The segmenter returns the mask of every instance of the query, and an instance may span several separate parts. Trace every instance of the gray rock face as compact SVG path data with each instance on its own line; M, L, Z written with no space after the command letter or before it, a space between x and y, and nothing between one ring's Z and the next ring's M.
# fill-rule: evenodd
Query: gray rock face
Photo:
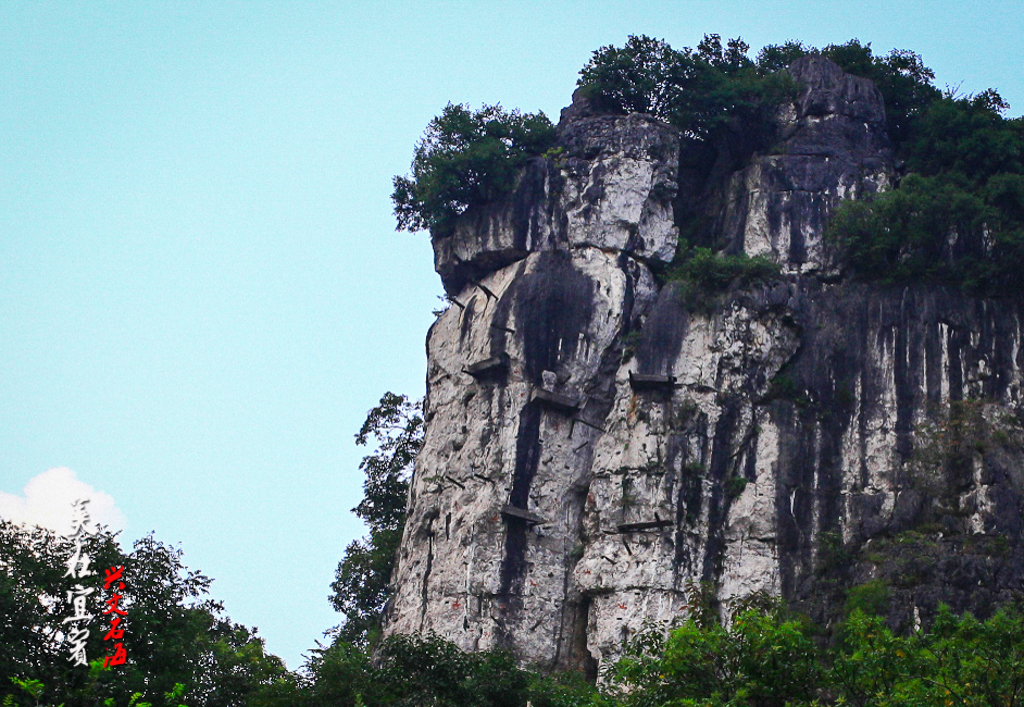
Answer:
M386 631L435 631L468 650L506 646L525 662L590 671L615 656L646 619L671 622L685 616L688 584L708 582L727 614L733 600L759 592L782 596L826 625L856 588L870 581L886 586L893 623L925 619L940 601L980 611L1013 595L1024 578L1022 385L1021 312L1017 303L976 300L936 287L890 288L836 281L821 229L837 201L885 188L891 166L878 90L819 58L807 58L790 69L805 89L779 113L779 143L727 178L710 208L724 248L771 255L784 268L782 277L696 304L677 285L661 283L649 268L672 259L679 231L674 219L680 145L676 131L645 116L597 116L581 104L563 114L561 155L531 163L508 201L464 216L451 239L435 242L435 264L455 302L429 331L425 445L418 459Z
M720 237L731 251L770 256L791 273L826 271L831 264L823 236L830 211L843 199L859 198L888 188L893 163L888 144L882 95L871 81L845 74L836 64L820 56L808 56L795 61L788 71L802 87L798 100L781 108L778 118L780 139L768 154L754 156L749 165L733 174L726 185L724 199L718 202Z
M584 118L561 126L560 154L550 159L537 157L525 170L512 194L505 201L464 213L452 236L433 239L435 266L449 295L457 295L466 284L539 251L593 247L622 252L643 260L667 262L674 257L679 233L673 219L672 200L675 196L679 145L678 131L647 116L637 114L626 116L600 116Z

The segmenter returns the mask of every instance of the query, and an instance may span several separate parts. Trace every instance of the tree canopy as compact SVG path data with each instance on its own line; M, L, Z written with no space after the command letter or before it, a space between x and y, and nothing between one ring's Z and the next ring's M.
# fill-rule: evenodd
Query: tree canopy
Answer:
M596 50L587 65L581 70L578 85L582 92L606 111L622 113L638 112L652 115L679 128L685 137L698 141L721 138L728 132L733 139L743 138L750 143L764 143L771 114L779 102L795 93L795 85L785 73L765 70L747 56L749 45L739 38L729 39L723 44L718 34L708 34L695 49L685 47L678 51L665 42L643 35L630 37L622 48L607 46Z
M133 700L163 705L167 693L174 693L191 707L241 707L256 691L286 673L280 659L266 653L256 631L240 625L223 616L221 605L207 597L211 579L184 566L181 551L147 536L137 541L129 554L121 550L113 533L101 531L83 541L83 551L90 556L102 589L105 567L122 566L125 586L119 606L127 611L120 625L128 662L104 669L101 664L111 645L102 641L110 623L95 610L86 647L91 668L71 664L64 641L63 619L73 614L66 595L74 583L89 581L64 576L73 550L72 540L41 528L23 527L0 519L0 646L0 695L10 696L10 704L63 704L67 707L89 706L126 707ZM40 693L34 699L28 686Z
M554 126L542 112L534 114L503 110L500 105L486 106L474 111L467 106L449 103L440 115L431 120L423 137L416 146L409 176L395 176L392 198L399 230L429 230L433 237L444 237L452 232L456 218L468 208L485 204L511 189L520 167L531 157L540 155L553 144L555 136Z
M856 275L899 282L924 279L957 286L979 295L1018 294L1024 291L1024 119L1006 120L1001 114L1007 104L991 89L975 96L957 97L950 95L938 96L908 120L900 150L906 172L896 188L866 201L845 203L836 213L829 234L840 247L845 261Z
M407 396L387 392L382 397L379 404L370 410L359 432L355 435L357 444L365 446L373 442L376 446L374 451L363 458L360 467L365 476L363 501L352 511L365 522L369 530L369 535L350 543L337 569L330 600L335 609L345 614L345 622L335 631L340 640L363 645L378 633L389 593L389 588L393 567L404 529L408 489L415 457L422 445L423 423L420 404L410 402Z

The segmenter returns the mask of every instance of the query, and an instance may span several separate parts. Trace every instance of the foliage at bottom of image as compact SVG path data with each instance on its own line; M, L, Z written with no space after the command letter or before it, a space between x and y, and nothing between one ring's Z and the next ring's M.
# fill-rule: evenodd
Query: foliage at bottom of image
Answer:
M940 608L930 629L903 636L892 633L882 618L854 609L835 633L828 648L806 619L790 614L776 604L762 602L759 607L742 610L728 624L720 622L715 611L699 611L673 630L651 625L627 644L624 656L605 671L601 688L590 686L577 674L544 675L520 668L506 652L466 653L435 635L384 638L374 659L364 650L342 642L316 651L303 677L294 676L262 691L251 704L269 707L325 707L329 705L475 707L697 707L745 707L850 705L885 707L916 705L924 707L1024 705L1024 619L1018 610L1007 607L984 622Z
M22 526L0 519L0 702L5 707L55 706L74 707L232 707L246 705L257 689L288 673L281 660L265 652L263 641L255 631L225 618L222 605L208 597L211 579L184 566L180 550L147 536L135 542L131 552L122 551L114 534L101 529L82 543L94 575L72 580L65 569L76 552L71 539L37 527ZM111 624L101 597L105 567L124 567L119 609L126 610L120 624L128 660L123 664L104 668L104 656L111 654L111 641L103 642ZM76 613L67 597L79 582L94 601L84 607L91 616L84 648L88 665L73 664L67 639L67 619Z
M429 705L435 707L522 707L528 703L535 707L571 707L575 705L615 704L604 701L597 689L575 672L548 676L518 667L511 655L503 651L466 652L433 634L390 636L382 640L376 652L339 641L327 647L314 650L304 672L266 689L250 704L260 707L324 707L340 705L415 707Z
M632 707L655 705L749 706L786 705L938 706L959 705L1020 705L1024 699L1024 620L1017 609L1001 610L983 623L967 613L959 617L943 606L930 629L901 636L893 633L882 618L854 610L840 626L830 648L821 648L805 618L790 616L779 608L743 611L727 626L713 620L690 619L663 639L659 631L647 631L631 643L627 655L610 669L609 688L616 704Z
M929 630L901 636L890 631L883 619L855 609L839 628L830 647L824 648L808 622L775 606L743 610L728 625L718 621L713 612L699 612L671 631L651 625L628 644L624 657L609 667L600 690L575 673L548 675L518 667L510 655L500 651L466 653L436 635L400 635L384 638L374 656L367 650L341 641L316 650L302 673L283 673L249 693L243 704L259 707L395 706L474 707L650 707L668 706L739 707L858 705L865 707L1021 705L1024 701L1024 619L1016 608L1000 610L985 622L941 608ZM3 705L58 705L40 681L14 679L19 695L8 694ZM142 701L140 692L130 696L129 707L178 707L186 689L178 684L154 703ZM114 705L110 699L89 704Z

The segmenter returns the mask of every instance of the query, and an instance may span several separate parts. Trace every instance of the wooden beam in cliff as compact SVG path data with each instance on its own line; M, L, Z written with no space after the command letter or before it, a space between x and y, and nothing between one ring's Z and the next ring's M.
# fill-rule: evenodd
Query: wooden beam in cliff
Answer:
M507 353L502 352L496 356L493 356L473 363L464 368L464 372L478 380L499 378L507 374L510 361Z
M532 400L537 401L542 407L570 414L575 412L581 408L580 401L576 398L571 397L553 392L543 388L536 388L533 392Z
M631 371L629 373L629 380L631 388L635 391L648 391L652 390L661 391L670 391L674 389L676 385L676 377L667 375L636 374Z
M620 524L617 527L618 532L622 534L637 532L649 532L659 530L673 526L674 522L670 520L663 520L659 519L654 521L640 522Z
M526 521L530 525L539 525L548 523L545 519L535 514L523 509L510 505L504 505L501 511L502 515Z

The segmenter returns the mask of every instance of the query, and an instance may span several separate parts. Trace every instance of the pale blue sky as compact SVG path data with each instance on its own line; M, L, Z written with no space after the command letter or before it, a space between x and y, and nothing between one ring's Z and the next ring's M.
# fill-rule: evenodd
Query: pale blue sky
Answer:
M745 38L754 48L795 38L817 46L858 37L883 53L894 47L916 50L937 73L937 86L961 84L965 93L996 86L1018 116L1024 107L1020 37L1024 35L1024 2L738 2L145 2L38 2L3 0L0 17L0 492L21 495L28 480L53 467L68 466L86 483L111 495L127 518L129 539L155 529L157 538L183 546L186 564L215 578L213 590L234 620L256 627L293 669L323 631L340 620L325 601L337 562L361 528L349 511L360 499L359 450L351 437L384 390L423 395L424 339L440 291L426 235L395 234L390 202L391 176L407 171L414 142L446 102L496 103L557 117L592 50L640 32L692 47L706 31Z

